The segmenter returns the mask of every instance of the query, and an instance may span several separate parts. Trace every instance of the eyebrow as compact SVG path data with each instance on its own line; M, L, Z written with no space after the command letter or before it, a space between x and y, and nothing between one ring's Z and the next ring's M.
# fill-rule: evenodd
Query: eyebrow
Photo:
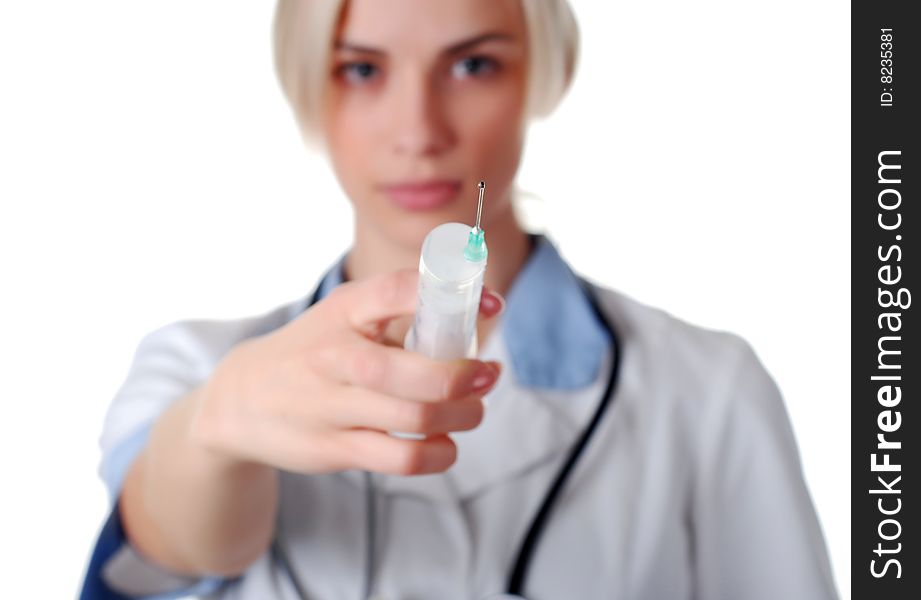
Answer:
M502 41L511 42L515 40L513 36L509 34L498 32L488 32L463 40L444 49L440 54L447 55L456 54L485 42L490 41ZM377 55L382 55L386 54L383 50L371 47L353 44L345 41L337 40L335 44L335 50L348 50Z

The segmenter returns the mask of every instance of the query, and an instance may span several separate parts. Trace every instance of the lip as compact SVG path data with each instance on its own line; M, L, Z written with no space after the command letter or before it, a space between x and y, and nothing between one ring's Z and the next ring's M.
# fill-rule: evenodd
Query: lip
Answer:
M400 182L381 186L383 190L393 204L403 209L416 211L423 210L430 210L442 207L450 203L457 198L462 185L459 180L443 179L432 180Z

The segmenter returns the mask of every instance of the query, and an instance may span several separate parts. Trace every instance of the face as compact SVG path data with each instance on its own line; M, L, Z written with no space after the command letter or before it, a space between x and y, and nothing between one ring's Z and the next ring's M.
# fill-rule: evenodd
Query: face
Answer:
M511 209L509 192L520 161L526 124L524 112L527 56L525 24L519 0L347 0L336 32L324 102L323 131L331 163L344 190L353 203L361 227L416 251L432 227L451 220L474 225L479 183L483 179L487 185L481 222L488 235L490 221L506 216Z

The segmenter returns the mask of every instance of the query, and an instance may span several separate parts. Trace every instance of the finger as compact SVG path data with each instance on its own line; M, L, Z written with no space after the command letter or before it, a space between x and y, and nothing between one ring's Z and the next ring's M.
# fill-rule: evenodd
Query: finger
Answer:
M418 270L408 268L377 275L366 280L348 282L337 286L329 296L330 301L335 304L354 329L360 331L372 339L379 336L383 325L389 319L400 316L413 314L416 306L418 279Z
M481 297L479 308L482 317L491 318L500 315L505 309L506 303L504 297L497 293L484 287Z
M345 447L346 453L353 458L355 468L396 475L414 475L441 472L450 467L456 461L457 449L453 441L445 435L437 435L421 440L412 440L393 437L385 433L367 430L354 430L340 433L340 441Z
M314 355L316 369L339 382L373 390L383 394L404 399L433 402L458 399L474 393L484 394L495 385L501 372L501 364L495 361L486 362L473 359L439 360L400 348L382 345L356 336L356 339L329 346Z
M354 386L350 386L338 395L334 420L336 425L341 428L365 428L383 431L425 434L441 434L457 431L465 431L473 429L481 423L484 413L484 407L480 395L471 395L455 401L438 403L415 401L390 396Z

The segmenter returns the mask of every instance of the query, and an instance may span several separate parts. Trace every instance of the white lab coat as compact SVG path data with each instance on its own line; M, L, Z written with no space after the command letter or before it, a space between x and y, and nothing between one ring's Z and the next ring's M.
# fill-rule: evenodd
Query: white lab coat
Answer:
M832 600L836 595L824 541L803 478L791 426L778 389L748 344L738 336L696 327L612 290L599 289L601 306L616 328L621 364L612 402L560 498L537 547L524 589L530 600L614 599L623 600ZM478 429L453 435L459 450L457 463L445 474L405 477L375 475L378 523L374 591L377 597L396 600L475 599L502 592L525 531L573 441L594 411L609 376L611 356L607 356L597 381L579 390L538 390L521 387L507 368L489 396L485 419ZM366 520L364 481L359 471L322 475L283 474L278 535L310 599L359 599L365 566ZM173 325L150 336L143 342L127 385L137 385L139 402L112 405L103 443L105 447L162 408L162 398L179 394L205 379L228 348L246 337L269 331L296 317L300 303L295 303L253 320ZM284 570L267 554L215 597L226 599L296 598ZM480 352L480 358L508 361L499 326ZM157 368L145 373L145 361Z

